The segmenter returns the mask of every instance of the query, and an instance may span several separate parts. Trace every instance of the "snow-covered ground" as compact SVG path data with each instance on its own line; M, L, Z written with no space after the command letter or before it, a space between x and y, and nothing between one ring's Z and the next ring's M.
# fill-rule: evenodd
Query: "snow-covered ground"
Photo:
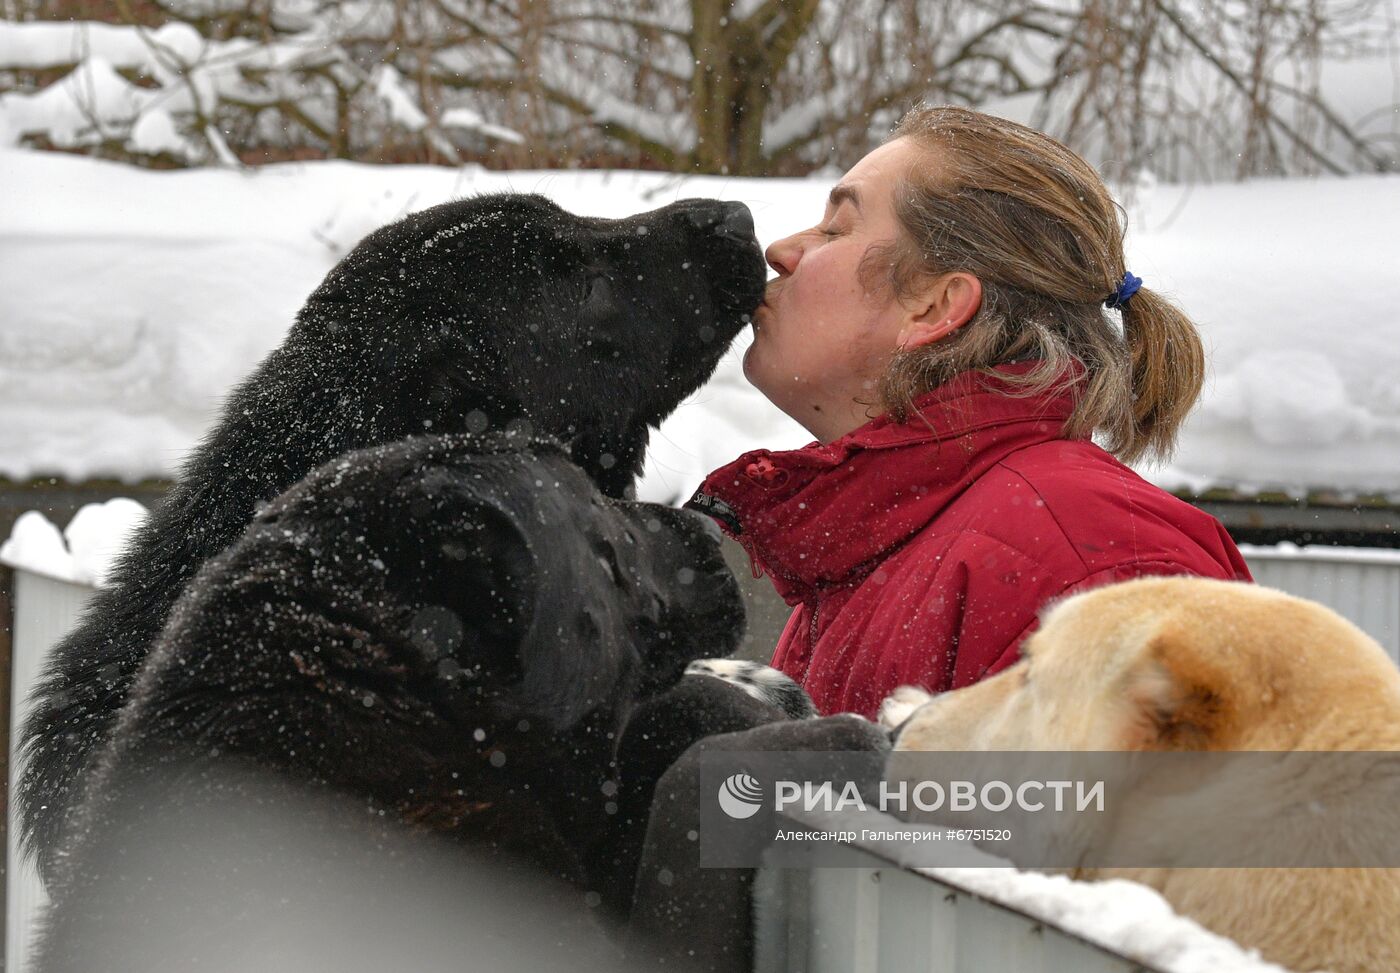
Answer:
M142 478L167 476L217 414L223 394L277 344L306 295L334 263L368 231L407 212L465 194L506 189L546 193L576 212L616 217L696 194L742 200L752 207L764 244L816 221L832 178L764 180L621 172L513 172L323 162L269 166L246 172L211 170L153 172L72 156L3 149L0 164L5 203L0 209L0 475L21 479L37 476ZM1180 302L1201 326L1211 353L1212 376L1173 465L1147 473L1169 487L1325 488L1400 495L1400 315L1392 297L1400 288L1400 176L1140 188L1130 210L1129 268ZM811 438L746 384L738 367L748 334L739 338L711 383L685 404L654 439L641 496L665 502L685 497L707 471L753 447L791 448Z

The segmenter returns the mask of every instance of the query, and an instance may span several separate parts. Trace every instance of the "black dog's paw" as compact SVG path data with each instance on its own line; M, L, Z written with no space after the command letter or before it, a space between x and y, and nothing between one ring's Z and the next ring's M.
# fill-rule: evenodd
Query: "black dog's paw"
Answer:
M818 714L812 700L796 682L777 669L750 661L722 658L695 660L686 668L686 675L708 676L722 680L739 688L757 700L778 707L792 720L814 719Z

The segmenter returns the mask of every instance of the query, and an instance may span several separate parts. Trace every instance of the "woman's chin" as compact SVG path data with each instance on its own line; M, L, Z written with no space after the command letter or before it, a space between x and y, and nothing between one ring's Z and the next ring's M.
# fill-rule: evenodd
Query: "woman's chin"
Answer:
M744 352L742 360L742 371L745 378L750 384L762 391L762 387L756 379L755 351L757 336L755 336L755 341L750 343Z
M775 380L774 371L765 349L760 347L757 338L744 352L742 362L742 371L747 382L771 401L775 401L772 394L781 389L781 383Z

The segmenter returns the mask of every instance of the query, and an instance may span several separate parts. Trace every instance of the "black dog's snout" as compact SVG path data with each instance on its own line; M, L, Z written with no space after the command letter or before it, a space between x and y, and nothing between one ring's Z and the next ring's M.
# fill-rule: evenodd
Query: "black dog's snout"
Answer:
M755 239L755 228L751 212L745 204L736 202L729 202L722 204L726 211L716 230L718 235L746 242Z
M688 199L675 204L682 209L685 219L700 230L709 230L720 236L746 242L755 239L755 230L752 215L748 207L744 203L704 199Z

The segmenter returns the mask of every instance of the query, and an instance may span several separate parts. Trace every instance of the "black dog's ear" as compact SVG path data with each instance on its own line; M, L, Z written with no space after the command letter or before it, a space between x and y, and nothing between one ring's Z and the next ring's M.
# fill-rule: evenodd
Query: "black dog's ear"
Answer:
M415 572L417 589L403 594L423 607L415 616L411 637L436 658L449 672L455 664L468 673L486 672L513 682L522 675L522 646L533 622L537 583L535 558L524 532L509 509L481 497L458 497L442 504L434 511L435 529L415 539L421 546L414 554L421 567Z
M455 470L429 470L412 481L419 534L407 542L418 544L420 590L405 593L422 605L423 630L439 625L461 634L449 647L451 660L461 667L461 675L500 705L537 725L564 732L617 694L624 664L625 606L618 603L618 581L579 542L593 509L557 489L538 494L530 487L546 470L531 459L523 471L511 463L480 465L480 477ZM441 672L443 647L433 646Z

